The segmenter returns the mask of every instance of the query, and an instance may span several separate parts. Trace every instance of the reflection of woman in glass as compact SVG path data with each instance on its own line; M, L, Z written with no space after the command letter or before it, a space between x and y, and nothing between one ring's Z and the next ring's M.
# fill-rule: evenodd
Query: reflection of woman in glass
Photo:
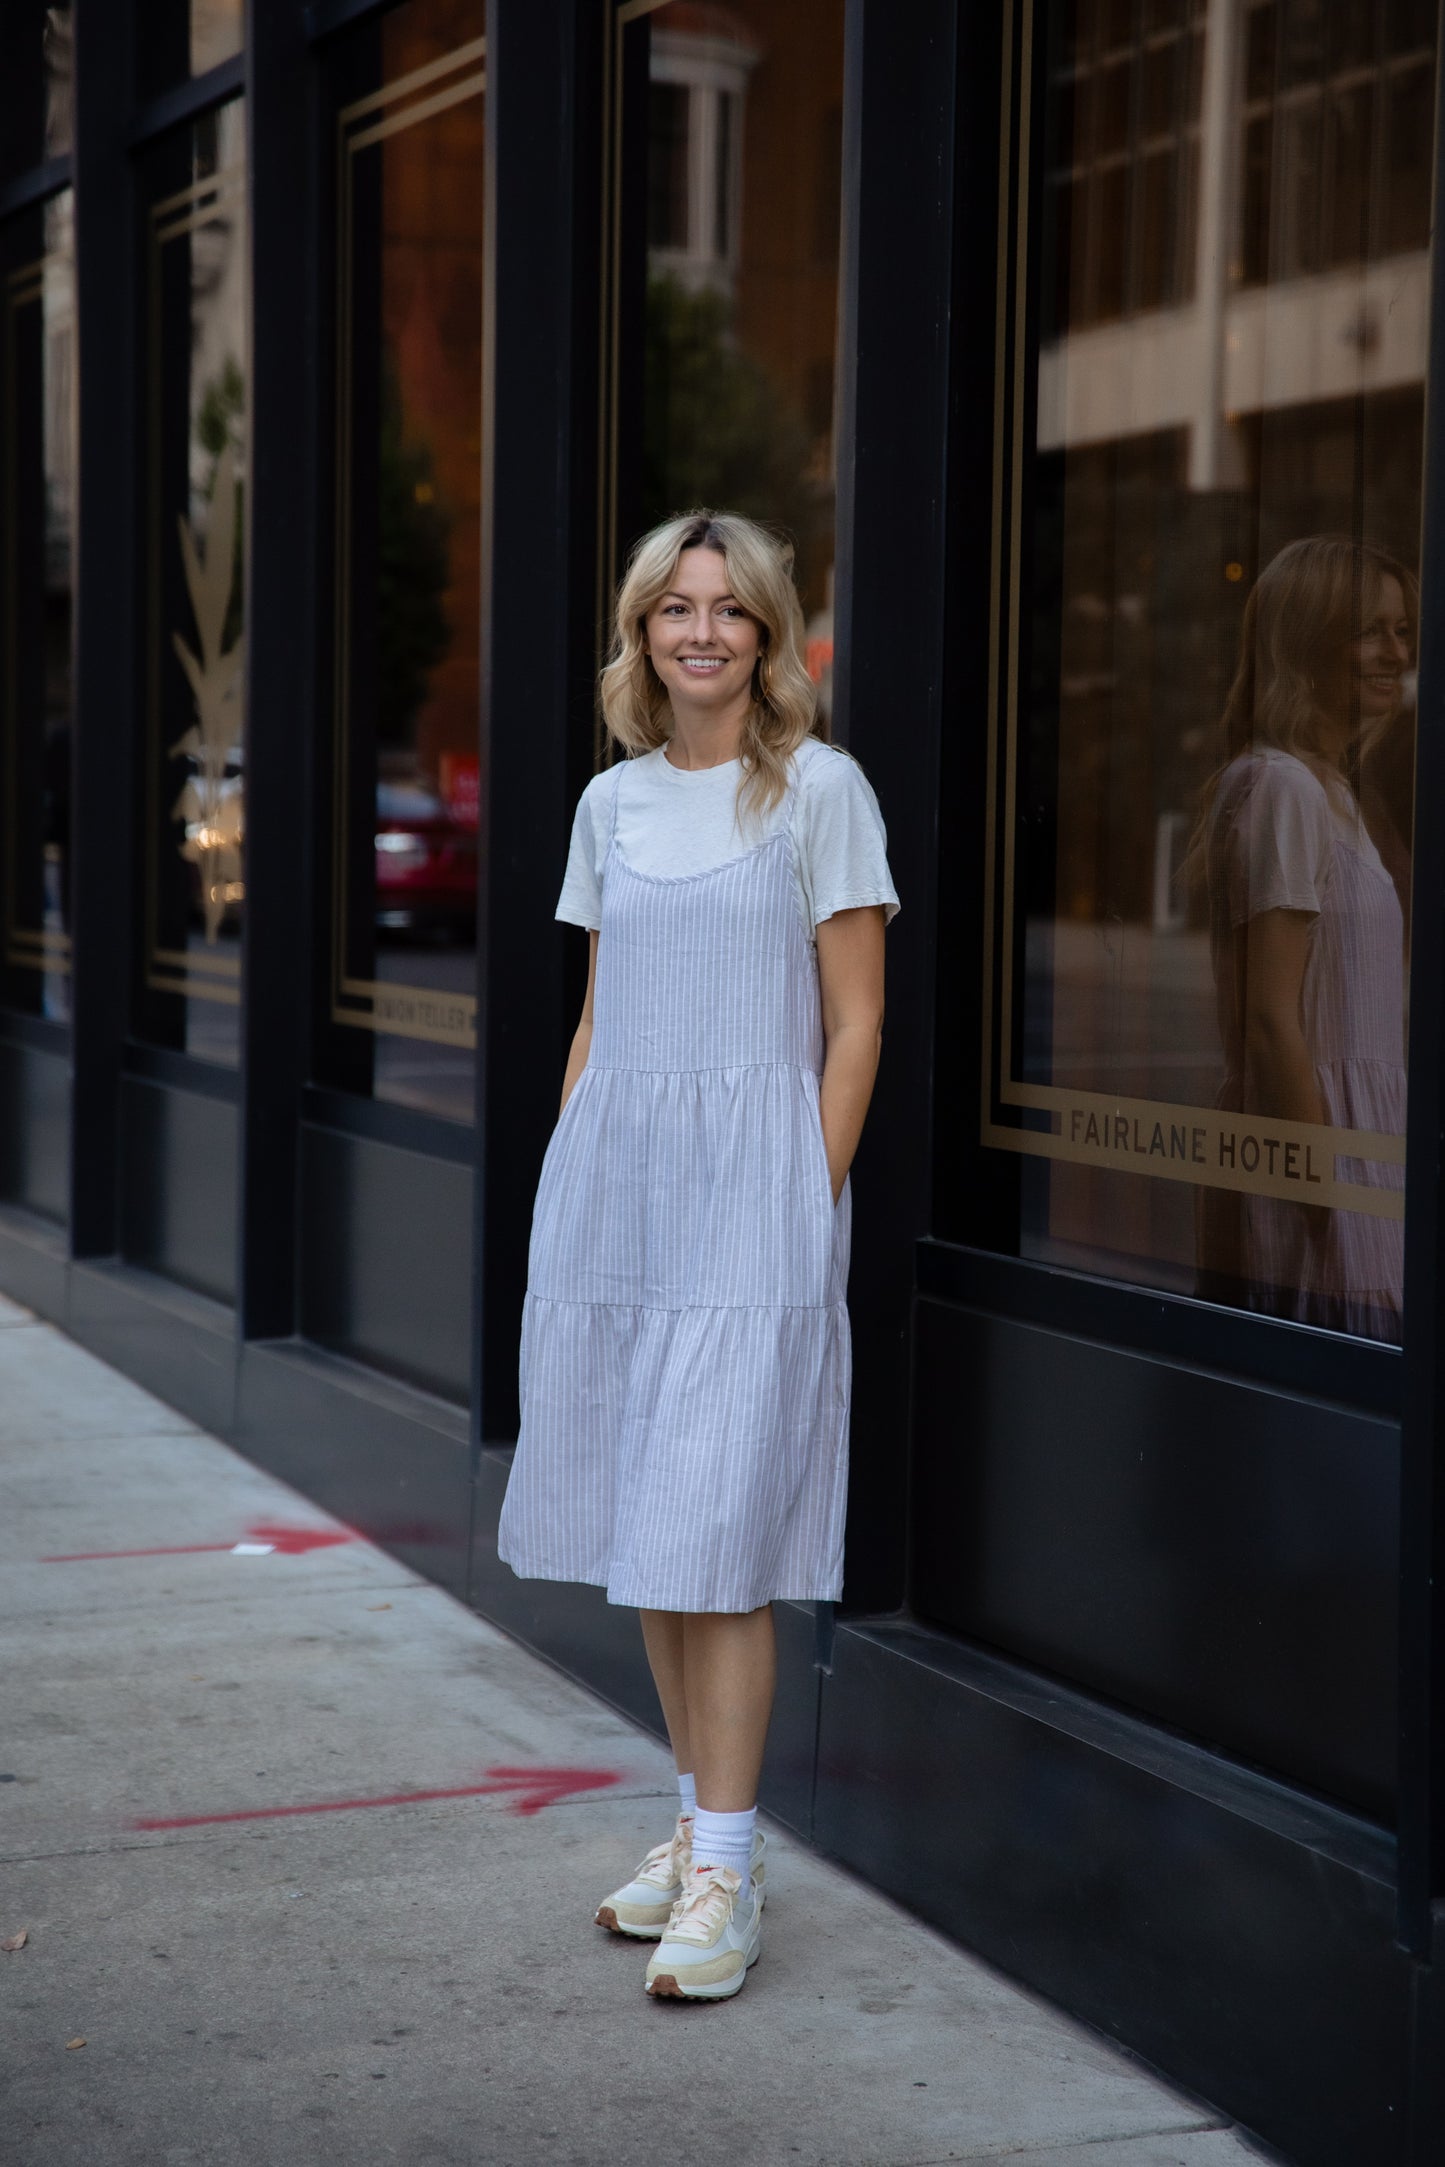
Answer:
M1219 1105L1249 1115L1401 1137L1405 1126L1403 918L1395 884L1362 810L1362 771L1406 707L1417 620L1417 590L1406 568L1380 550L1346 537L1318 536L1292 542L1267 565L1249 599L1243 622L1240 663L1225 715L1229 761L1211 786L1202 827L1217 1005L1226 1069ZM1201 1201L1201 1262L1206 1290L1255 1308L1270 1314L1381 1339L1399 1339L1404 1231L1400 1219L1212 1190ZM1340 1155L1332 1168L1338 1181L1400 1190L1404 1168ZM1400 838L1380 834L1388 856L1399 858Z
M611 1931L660 1943L645 1977L652 1994L714 2000L736 1993L758 1951L762 1885L755 1802L774 1679L773 1600L828 1601L839 1595L847 1458L849 1169L872 1091L882 1019L884 920L896 908L877 803L856 762L813 737L817 696L803 664L801 613L783 550L748 519L701 513L669 521L639 544L619 594L614 654L602 676L603 713L623 757L592 780L579 805L558 916L591 931L591 976L536 1199L523 1330L521 1432L499 1530L498 1552L522 1576L602 1585L611 1602L636 1607L680 1776L677 1826L595 1914Z

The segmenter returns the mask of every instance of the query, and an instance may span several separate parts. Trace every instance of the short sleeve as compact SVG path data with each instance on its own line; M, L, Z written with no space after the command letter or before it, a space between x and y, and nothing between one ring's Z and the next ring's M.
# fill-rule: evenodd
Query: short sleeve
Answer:
M555 914L555 919L594 931L601 928L602 872L609 840L612 808L610 791L615 789L618 770L614 767L593 778L579 801L574 820L565 876Z
M800 790L796 829L799 874L813 926L846 909L882 904L888 923L900 908L888 865L886 831L876 796L857 762L839 749L820 745L810 761Z
M1253 758L1240 782L1225 855L1229 921L1237 928L1268 910L1283 909L1318 914L1332 865L1334 828L1324 785L1300 760Z

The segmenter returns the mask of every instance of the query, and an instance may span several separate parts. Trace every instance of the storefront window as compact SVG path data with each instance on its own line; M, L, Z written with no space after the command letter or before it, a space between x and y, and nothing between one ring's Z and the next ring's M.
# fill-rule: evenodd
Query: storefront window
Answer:
M0 15L0 173L10 175L70 152L72 145L72 10L68 0L9 0Z
M0 370L0 488L3 492L3 556L0 560L3 656L0 684L0 746L4 827L0 896L5 1004L60 1021L69 1017L69 915L73 554L75 494L73 198L66 190L4 229L4 315Z
M1021 1154L1022 1254L1380 1341L1401 1330L1407 953L1432 126L1434 10L1199 0L1167 10L1086 0L1024 0L1014 55L1043 70L1042 140L1030 140L1030 99L1010 90L1023 182L1003 270L1021 373L1001 383L995 540L1001 553L989 887L986 1143ZM1031 367L1024 335L1032 276L1046 304ZM1124 175L1099 209L1112 160Z
M480 0L408 0L352 44L338 117L340 308L337 330L337 607L332 765L335 813L331 903L330 1020L320 1059L326 1082L458 1121L473 1119L479 818L484 80Z
M143 794L143 948L136 1028L149 1041L229 1064L237 1061L240 988L239 940L245 897L245 627L244 556L249 279L242 102L236 99L157 152L149 217L147 692Z
M169 89L187 77L197 77L243 53L245 41L245 0L147 0L137 11L137 81L143 96Z
M702 8L683 0L618 11L613 122L622 186L616 205L614 296L616 365L606 475L619 550L603 564L602 616L624 550L640 532L678 510L704 505L744 512L789 534L808 625L808 657L826 707L830 703L833 641L834 427L840 214L843 15L841 0L747 0ZM641 137L646 158L630 154Z
M244 0L189 0L190 74L199 75L242 51L244 43Z

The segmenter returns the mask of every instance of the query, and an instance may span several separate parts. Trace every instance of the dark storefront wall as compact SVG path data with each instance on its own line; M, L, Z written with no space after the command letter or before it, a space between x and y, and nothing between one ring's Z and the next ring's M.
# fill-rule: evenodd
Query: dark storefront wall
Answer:
M1203 758L1219 677L1247 581L1294 532L1363 516L1414 562L1424 387L1240 415L1216 488L1189 479L1187 433L1168 415L1079 445L1039 425L1058 339L1182 304L1189 189L1205 106L1200 9L1094 10L1115 43L1060 55L1049 0L991 11L747 0L723 20L687 7L451 0L274 6L175 5L137 70L136 9L77 0L75 152L38 136L40 52L18 12L0 226L7 272L65 252L55 207L75 189L74 315L102 327L107 367L81 368L74 465L87 476L84 521L62 532L64 443L45 438L52 474L6 459L7 518L46 532L42 709L7 692L5 1024L0 1036L0 1282L653 1726L635 1622L591 1592L522 1585L496 1563L531 1199L581 987L581 945L550 924L573 804L597 757L592 700L600 610L630 536L678 499L725 498L792 527L819 685L884 804L905 913L890 937L888 1050L858 1168L852 1497L846 1601L836 1620L787 1606L766 1800L791 1826L1309 2161L1344 2167L1433 2159L1431 1901L1440 1882L1431 1755L1434 1333L1397 1348L1200 1300L1185 1187L1042 1155L995 1132L1050 1125L998 1086L1120 1093L1108 1061L1183 1052L1171 1084L1131 1074L1130 1097L1208 1106L1195 935L1151 883ZM1318 73L1252 4L1238 53L1248 165L1242 283L1330 274L1343 224L1259 240L1273 67L1295 68L1288 101L1351 114L1377 75L1406 144L1434 19L1395 9L1387 49ZM1441 844L1415 838L1410 1318L1434 1315ZM1119 1041L1077 941L1114 920L1190 957L1194 1005ZM1026 730L1015 821L1004 792L1005 661L1018 626ZM1098 118L1061 158L1056 86L1094 71ZM1222 607L1191 610L1187 569L1201 550L1241 571ZM77 725L68 829L45 757L73 693ZM45 342L19 340L0 398L43 403ZM1073 281L1053 279L1062 181L1080 197ZM1366 251L1419 254L1406 188ZM1137 698L1105 690L1097 590ZM1121 577L1144 521L1163 572L1151 588ZM1022 1038L979 1010L1012 972ZM29 320L64 329L63 277L31 296ZM244 654L244 734L225 711L225 670ZM1020 934L999 936L1010 832ZM1117 263L1099 240L1120 200L1133 241ZM38 660L5 622L7 668ZM83 600L68 689L70 585Z

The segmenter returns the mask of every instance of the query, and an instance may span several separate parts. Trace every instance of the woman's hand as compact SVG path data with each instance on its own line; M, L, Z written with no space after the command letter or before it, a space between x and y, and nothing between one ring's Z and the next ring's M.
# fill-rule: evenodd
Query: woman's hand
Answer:
M873 1090L879 1058L884 1007L884 910L880 904L840 911L817 925L816 936L826 1054L820 1089L821 1122L835 1206L854 1157Z

